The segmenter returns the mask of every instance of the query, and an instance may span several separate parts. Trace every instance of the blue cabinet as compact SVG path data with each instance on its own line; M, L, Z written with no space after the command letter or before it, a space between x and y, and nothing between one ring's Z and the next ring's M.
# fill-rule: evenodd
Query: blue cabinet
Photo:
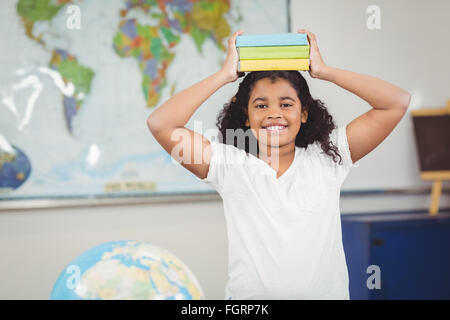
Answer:
M350 214L341 216L343 244L349 273L350 299L450 299L450 213L440 213L432 218L428 213L378 213L376 214ZM380 288L369 289L367 283L368 278L374 279L376 270L367 270L369 266L379 266Z

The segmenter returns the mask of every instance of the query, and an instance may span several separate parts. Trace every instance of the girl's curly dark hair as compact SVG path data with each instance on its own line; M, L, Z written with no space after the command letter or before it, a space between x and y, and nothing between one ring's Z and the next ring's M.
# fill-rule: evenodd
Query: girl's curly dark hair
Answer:
M248 103L251 91L257 81L267 77L273 81L280 79L286 79L296 91L297 95L301 102L302 110L308 111L308 119L306 123L302 124L295 140L295 145L299 147L307 148L308 145L318 141L324 153L332 157L335 163L338 155L342 163L342 158L337 149L329 139L330 134L336 127L331 116L328 112L323 102L318 99L314 99L311 95L306 81L299 71L257 71L248 73L240 84L237 92L230 102L225 104L218 116L216 124L221 134L219 137L222 143L233 145L239 148L236 135L232 141L227 141L226 130L232 129L234 131L240 129L244 132L250 128L244 124L248 118ZM249 147L254 142L257 147L257 154L259 154L259 146L253 133L249 135L249 139L245 139L245 145L244 150L248 153L250 152Z

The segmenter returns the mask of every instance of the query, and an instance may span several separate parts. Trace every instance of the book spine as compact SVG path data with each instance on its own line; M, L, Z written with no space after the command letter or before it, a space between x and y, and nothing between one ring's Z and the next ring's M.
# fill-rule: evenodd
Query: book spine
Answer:
M241 72L260 71L277 70L300 70L302 71L309 70L309 59L273 59L271 60L268 59L264 60L239 60L238 71Z
M241 35L236 38L236 46L239 47L254 46L252 47L265 46L282 46L305 45L309 45L306 34L294 33L286 33L284 34L278 34L256 35Z
M238 47L239 57L242 60L248 60L271 59L308 59L310 46L269 46L265 47Z

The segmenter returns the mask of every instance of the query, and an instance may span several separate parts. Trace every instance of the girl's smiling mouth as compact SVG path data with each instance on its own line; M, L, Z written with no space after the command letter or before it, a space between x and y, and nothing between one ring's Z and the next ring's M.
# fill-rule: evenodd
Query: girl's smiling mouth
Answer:
M270 125L272 126L263 127L265 126L261 127L271 133L281 133L287 131L287 125Z

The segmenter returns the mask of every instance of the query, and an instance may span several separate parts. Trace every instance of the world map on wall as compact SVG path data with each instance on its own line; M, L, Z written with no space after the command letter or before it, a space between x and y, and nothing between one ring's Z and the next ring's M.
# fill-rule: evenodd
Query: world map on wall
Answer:
M198 192L209 191L209 187L174 161L155 141L146 127L145 121L150 113L169 97L219 69L225 58L226 39L238 28L250 33L287 32L286 1L174 0L115 0L106 2L97 0L19 0L1 3L1 20L2 52L8 52L0 61L4 74L0 76L0 197L4 199L27 197L68 196L117 194ZM214 95L195 115L186 126L191 127L195 120L201 121L204 130L214 128L218 110L230 99L238 84L233 84Z

